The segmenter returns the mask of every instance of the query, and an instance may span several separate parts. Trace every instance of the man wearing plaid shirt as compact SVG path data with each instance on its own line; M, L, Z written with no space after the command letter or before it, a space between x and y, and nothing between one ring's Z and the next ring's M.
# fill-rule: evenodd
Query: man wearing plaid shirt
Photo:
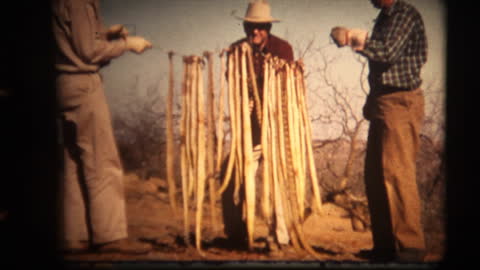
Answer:
M368 78L371 89L364 107L364 117L370 121L365 166L365 183L371 217L374 247L370 254L373 258L385 260L395 259L401 261L423 261L425 254L425 243L423 229L421 223L421 207L416 180L416 158L419 147L419 135L424 115L424 98L420 86L422 81L420 77L421 69L427 59L427 43L423 21L418 11L411 5L401 0L371 0L372 4L381 10L370 37L365 31L350 31L347 35L349 45L356 51L367 58L369 62L369 74Z

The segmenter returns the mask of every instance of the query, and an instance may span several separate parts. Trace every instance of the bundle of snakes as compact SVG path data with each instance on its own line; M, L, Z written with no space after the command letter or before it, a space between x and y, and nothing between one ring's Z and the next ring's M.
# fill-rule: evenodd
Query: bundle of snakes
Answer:
M220 89L217 107L213 100L213 72L211 68L211 54L205 55L209 61L209 80L206 95L203 87L202 58L197 56L184 57L184 76L183 81L180 136L181 140L181 168L185 241L188 241L189 227L188 211L193 198L195 206L195 237L197 250L202 256L201 240L203 203L207 184L210 190L211 210L213 214L215 200L225 191L230 181L234 181L234 200L238 201L239 193L242 188L244 195L243 206L247 228L249 248L253 247L254 241L256 210L256 192L261 189L261 214L268 224L273 224L277 210L283 212L285 223L291 243L297 251L304 250L318 258L318 255L307 242L302 227L308 205L306 197L307 189L312 189L311 204L313 209L318 212L322 210L320 192L315 168L311 136L312 132L307 108L303 66L300 62L289 62L267 55L264 61L263 90L261 99L252 60L252 49L246 42L221 53ZM261 153L263 165L260 182L255 179L256 169L252 139L252 121L257 121L261 129ZM229 118L230 140L230 153L224 162L222 158L224 135L224 97L227 101ZM220 176L220 167L223 162L227 163L224 173ZM220 178L220 187L215 189L215 178ZM252 111L251 103L253 99L254 106ZM214 116L214 107L218 117Z

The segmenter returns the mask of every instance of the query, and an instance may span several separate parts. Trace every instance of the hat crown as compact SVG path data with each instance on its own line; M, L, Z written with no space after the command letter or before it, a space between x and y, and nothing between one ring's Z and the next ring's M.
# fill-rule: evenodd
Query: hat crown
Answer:
M255 1L249 3L245 16L243 19L248 22L274 22L279 21L271 16L271 9L269 3L265 1Z

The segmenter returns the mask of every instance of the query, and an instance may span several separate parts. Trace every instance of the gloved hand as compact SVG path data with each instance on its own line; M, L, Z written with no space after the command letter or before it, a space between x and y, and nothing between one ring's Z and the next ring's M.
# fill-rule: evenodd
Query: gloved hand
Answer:
M350 29L341 26L337 26L331 29L330 36L338 47L351 46L353 50L358 51L363 50L366 40L368 36L368 31L361 29Z
M146 50L152 48L152 43L142 37L138 36L127 36L125 40L126 41L126 45L129 50L138 54L142 53Z
M330 33L330 37L332 38L334 42L339 48L348 45L348 32L349 30L347 28L339 26L335 26L337 27L332 28Z

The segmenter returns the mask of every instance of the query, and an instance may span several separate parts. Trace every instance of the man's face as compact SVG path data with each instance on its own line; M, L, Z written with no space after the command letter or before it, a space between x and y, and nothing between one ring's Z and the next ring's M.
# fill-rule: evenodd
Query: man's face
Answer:
M372 4L374 7L379 9L384 8L391 6L391 4L395 1L389 0L370 0Z
M265 45L268 39L269 32L271 27L271 24L267 23L245 23L244 25L244 29L247 36L248 40L250 43L260 47Z

